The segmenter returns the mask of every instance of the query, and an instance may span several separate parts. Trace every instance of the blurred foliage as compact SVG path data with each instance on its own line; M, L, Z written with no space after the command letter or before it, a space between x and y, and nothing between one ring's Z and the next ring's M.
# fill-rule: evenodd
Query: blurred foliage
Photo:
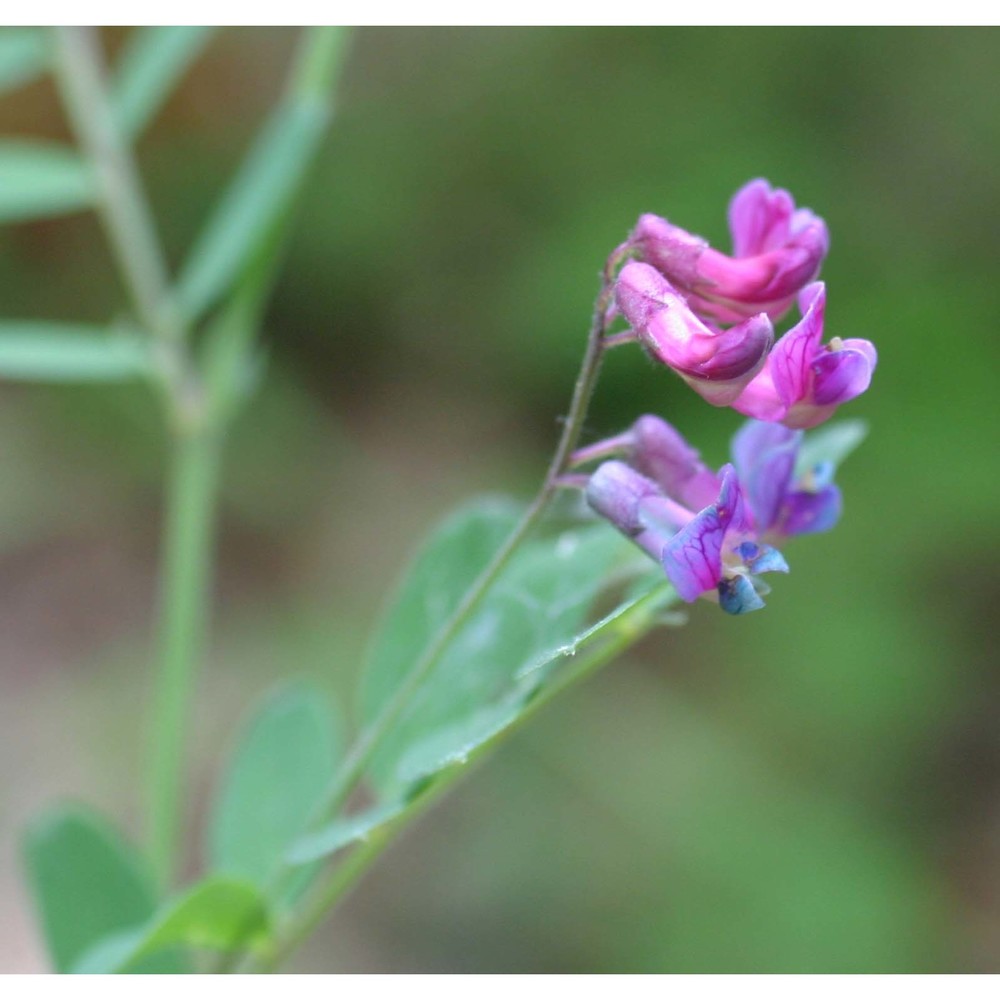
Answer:
M1000 971L1000 684L986 633L997 590L996 470L996 160L1000 150L999 34L983 29L664 29L378 29L358 33L332 136L309 185L269 320L268 372L229 449L213 661L205 676L196 753L200 794L213 784L238 715L275 677L301 674L352 697L368 631L405 558L428 525L472 491L533 490L569 395L601 263L641 211L655 211L725 244L725 202L745 179L763 175L827 218L834 242L826 268L829 334L871 337L881 353L872 391L842 412L869 420L872 434L841 472L846 515L835 533L797 542L764 614L732 620L698 604L686 628L655 635L639 652L532 725L391 854L301 959L303 968L349 971ZM21 818L58 791L86 795L132 821L141 742L163 442L146 387L64 387L0 386L0 666L3 686L0 821L5 846ZM140 145L141 162L173 262L178 263L275 95L293 34L252 28L218 33ZM0 229L0 300L3 318L107 322L121 301L94 217L84 214ZM650 410L668 418L718 463L739 419L704 402L634 351L611 355L588 423L595 438ZM50 84L39 78L0 98L0 135L67 140ZM6 849L0 861L4 968L33 969L40 963Z

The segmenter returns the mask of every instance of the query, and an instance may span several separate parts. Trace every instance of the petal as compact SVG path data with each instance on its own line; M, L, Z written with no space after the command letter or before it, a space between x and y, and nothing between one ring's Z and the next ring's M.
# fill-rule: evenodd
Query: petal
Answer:
M688 603L694 601L699 595L716 587L721 576L722 566L721 551L727 525L715 506L709 506L667 543L662 554L662 564L667 576L676 588L679 596Z
M586 500L592 509L605 518L626 535L633 537L644 528L640 513L640 504L645 497L659 495L657 485L621 461L612 460L603 463L590 477L586 490Z
M615 286L615 297L618 307L631 325L638 331L645 328L654 314L663 308L665 296L677 294L668 281L652 266L637 262L629 262L622 268Z
M752 526L749 518L744 499L743 491L734 468L731 464L726 464L720 469L719 474L721 485L718 497L714 505L720 516L727 524L727 529L737 533L744 533L750 530Z
M722 609L730 614L737 615L751 612L762 608L766 605L749 579L744 574L738 574L733 577L722 581L718 583L719 602Z
M768 531L776 522L791 481L797 453L802 437L801 432L792 431L780 425L750 421L734 437L732 447L736 467L748 501L756 528L761 533Z
M849 348L846 341L841 350L831 350L817 356L811 365L814 375L813 398L818 405L836 405L850 400L864 392L870 385L876 357L873 345L865 340L866 349Z
M786 190L773 190L766 180L759 178L749 182L735 194L730 203L728 215L735 257L747 257L757 255L779 247L787 238L795 202Z
M840 517L842 509L841 492L836 485L829 485L816 492L804 491L796 491L787 495L781 521L781 532L787 536L827 531L834 527Z
M697 451L667 422L653 415L644 415L636 421L630 432L630 460L637 470L651 479L668 495L696 511L710 504L718 493L720 484L717 475L706 467Z
M706 241L656 215L648 213L640 216L629 242L640 252L641 256L671 281L686 287L692 286L698 279L698 260L708 245Z
M764 545L754 557L748 561L748 566L754 574L769 572L779 572L786 573L790 572L789 566L781 552L772 546Z
M750 475L752 471L772 449L790 444L798 446L802 438L801 434L777 424L755 420L748 420L744 424L731 440L731 452L737 474L742 479Z
M730 404L738 413L763 421L774 422L782 420L787 412L787 408L778 395L770 369L770 355L763 368L746 386L741 394Z
M817 287L811 287L804 290L804 298L808 305L801 320L777 342L768 360L768 366L777 394L787 409L807 397L809 391L811 376L810 366L819 348L823 333L823 324L825 305L825 289L822 283L816 283Z

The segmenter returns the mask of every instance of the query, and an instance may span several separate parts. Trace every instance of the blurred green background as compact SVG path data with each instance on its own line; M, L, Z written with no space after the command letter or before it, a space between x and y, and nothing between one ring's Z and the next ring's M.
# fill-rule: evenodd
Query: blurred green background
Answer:
M194 722L192 827L198 823L237 718L275 679L306 674L349 701L379 605L420 535L448 509L477 490L530 495L543 472L579 361L600 264L642 211L655 211L723 245L726 201L746 179L762 175L826 217L830 230L828 335L870 337L881 353L872 391L840 412L870 420L871 437L841 471L846 513L837 531L789 546L793 575L777 582L766 613L733 620L699 603L685 629L662 631L521 733L402 840L297 960L296 969L355 972L1000 972L1000 679L994 654L998 551L996 483L1000 35L987 29L364 29L356 36L333 131L310 181L268 323L269 372L228 449L214 637ZM57 388L0 385L0 969L29 972L44 965L16 868L16 831L55 795L89 799L137 832L164 439L150 394L142 388ZM295 35L286 29L220 32L140 146L141 163L172 260L178 262L279 89ZM0 229L0 314L105 321L123 301L95 217L86 214ZM636 350L611 355L588 425L591 438L616 431L647 410L668 417L717 464L740 418L712 408ZM67 136L51 84L42 80L0 100L0 134Z

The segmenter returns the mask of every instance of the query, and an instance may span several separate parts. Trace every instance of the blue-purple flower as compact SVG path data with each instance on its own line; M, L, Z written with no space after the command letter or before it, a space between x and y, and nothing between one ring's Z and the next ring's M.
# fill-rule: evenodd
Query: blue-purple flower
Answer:
M670 425L654 416L642 416L628 432L577 453L580 462L615 454L621 457L603 462L591 476L586 489L588 504L658 561L684 601L691 602L703 595L713 596L728 613L739 614L762 608L769 588L760 576L769 572L788 572L788 565L776 546L790 536L832 529L841 514L841 492L832 482L833 462L821 461L806 469L798 468L803 433L777 424L749 420L732 440L732 462L715 473L706 467L698 454Z

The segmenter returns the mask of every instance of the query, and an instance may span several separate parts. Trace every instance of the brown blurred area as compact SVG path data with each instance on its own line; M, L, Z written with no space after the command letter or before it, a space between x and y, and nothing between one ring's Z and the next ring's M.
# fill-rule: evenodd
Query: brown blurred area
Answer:
M827 267L829 333L875 340L881 356L872 391L848 409L871 423L870 439L842 470L846 516L833 534L796 541L765 613L734 621L698 604L687 627L662 631L521 733L400 842L297 960L300 970L358 972L1000 972L1000 686L990 632L997 592L995 170L1000 148L997 32L952 29L664 29L375 29L358 31L331 134L302 199L295 236L266 323L268 370L227 449L211 645L192 729L188 870L197 870L205 804L239 718L277 679L308 675L351 707L367 639L385 596L422 534L457 502L478 491L529 496L543 472L575 375L600 265L641 211L656 211L722 244L726 200L748 177L765 176L826 217L834 239ZM1 383L0 408L0 970L37 971L46 964L17 869L17 831L55 797L89 800L138 837L164 448L155 400L144 386L67 387ZM171 262L176 266L281 87L295 33L281 28L221 30L138 146L140 162ZM96 219L86 213L0 229L0 315L107 322L124 301ZM668 373L625 350L610 357L588 425L589 437L616 431L647 410L669 418L718 465L739 418L707 407ZM53 87L44 79L0 97L0 134L69 138ZM124 35L105 34L112 55Z

